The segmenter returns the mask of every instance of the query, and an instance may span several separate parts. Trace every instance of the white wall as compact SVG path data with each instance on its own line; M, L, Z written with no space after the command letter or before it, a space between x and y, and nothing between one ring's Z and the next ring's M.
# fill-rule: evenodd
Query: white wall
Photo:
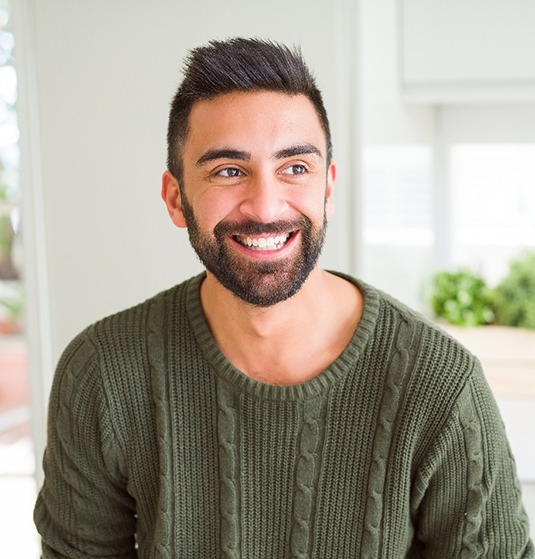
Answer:
M350 64L355 53L351 33L356 25L356 3L339 0L312 4L304 0L273 0L268 3L252 3L245 0L152 1L110 0L24 0L18 7L19 50L20 102L23 154L23 194L26 198L26 242L30 280L29 321L39 319L40 335L33 336L32 374L46 400L53 367L66 343L85 326L99 318L133 304L202 270L189 246L186 233L173 227L159 196L161 174L165 167L165 138L169 103L180 79L180 71L187 49L212 39L240 35L265 37L300 45L322 88L334 130L335 154L339 161L338 210L330 226L323 265L351 272L354 220L352 216L354 167L349 166L349 154L356 154L352 129L355 103L350 104L349 87L355 73ZM37 417L38 430L42 429L41 417ZM41 451L37 433L37 453Z
M428 149L432 157L435 139L435 115L432 107L407 106L400 95L399 62L398 8L400 3L389 0L361 0L360 34L361 78L360 112L362 116L360 137L362 150L385 147L391 152L393 148L407 146L420 146ZM399 245L367 245L362 245L362 267L364 279L415 307L421 307L421 277L427 273L433 259L431 247L414 247ZM385 167L389 164L385 157Z
M37 74L41 151L53 351L55 357L71 336L90 321L131 304L200 270L183 232L172 228L159 196L160 177L165 165L165 137L168 106L180 77L179 71L186 49L216 37L239 34L266 36L301 45L323 88L332 119L336 121L335 59L336 55L334 4L322 4L311 11L309 2L273 2L254 5L244 1L223 2L199 1L184 3L160 1L155 2L56 0L34 3ZM336 266L346 267L347 255L332 248L327 257Z

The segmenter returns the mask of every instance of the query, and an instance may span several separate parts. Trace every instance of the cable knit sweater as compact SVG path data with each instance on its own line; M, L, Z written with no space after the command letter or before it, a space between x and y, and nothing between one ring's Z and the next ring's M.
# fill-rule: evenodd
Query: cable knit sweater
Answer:
M100 321L75 338L60 360L51 395L48 445L44 459L46 478L35 508L35 521L43 539L43 557L48 558L237 559L315 558L319 559L476 558L506 559L535 557L513 463L497 408L476 359L459 344L396 301L358 281L365 299L362 319L348 346L330 367L311 381L295 386L273 386L254 381L234 368L216 346L201 310L199 292L202 274L136 307Z

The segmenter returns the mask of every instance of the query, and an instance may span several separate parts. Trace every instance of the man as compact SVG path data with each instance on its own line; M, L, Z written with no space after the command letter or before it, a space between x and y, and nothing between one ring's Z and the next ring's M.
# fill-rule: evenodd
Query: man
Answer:
M234 39L193 50L171 110L168 134L168 169L162 177L162 195L175 226L187 227L191 242L207 271L134 308L98 322L73 340L60 361L51 396L48 446L44 460L46 478L36 506L35 520L43 539L43 557L236 558L522 558L534 556L514 465L496 407L476 359L458 344L399 303L356 279L322 270L317 264L328 218L332 215L335 173L329 125L321 96L299 54L279 45L259 40Z

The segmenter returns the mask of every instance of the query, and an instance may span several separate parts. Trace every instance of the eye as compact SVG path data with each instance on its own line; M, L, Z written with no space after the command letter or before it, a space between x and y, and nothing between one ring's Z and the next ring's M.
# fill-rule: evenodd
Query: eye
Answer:
M302 164L292 164L281 171L282 174L287 175L301 175L307 173L308 170L306 166Z
M240 169L233 167L225 167L225 168L218 170L215 174L215 176L227 178L232 178L239 177L243 175L243 173Z

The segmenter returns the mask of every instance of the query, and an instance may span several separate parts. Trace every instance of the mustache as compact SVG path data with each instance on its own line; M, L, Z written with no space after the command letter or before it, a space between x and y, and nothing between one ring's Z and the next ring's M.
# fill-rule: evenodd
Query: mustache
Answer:
M233 221L222 221L217 224L214 229L214 235L219 238L230 235L240 235L281 234L289 233L298 230L310 230L311 226L311 220L304 216L293 220L281 220L274 222L267 223L257 222L253 220L249 220L237 222Z

